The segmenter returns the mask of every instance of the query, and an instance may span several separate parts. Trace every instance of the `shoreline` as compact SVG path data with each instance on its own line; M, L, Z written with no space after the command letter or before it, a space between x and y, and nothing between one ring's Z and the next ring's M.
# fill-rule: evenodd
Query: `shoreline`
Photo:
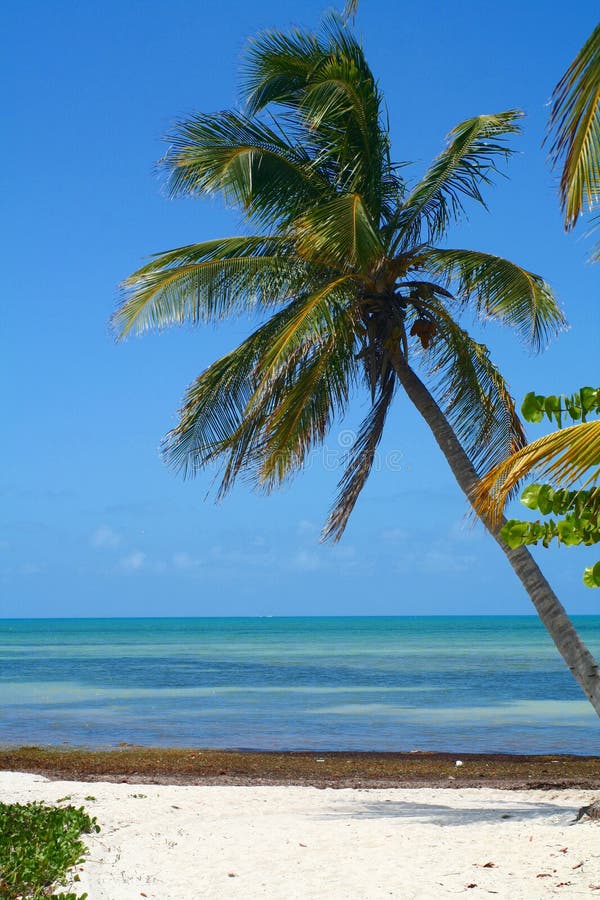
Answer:
M300 751L284 751L156 748L127 746L114 749L94 750L87 749L28 746L13 748L0 748L0 771L29 773L56 780L184 785L238 785L309 786L321 788L497 788L507 790L537 790L579 788L600 789L600 756L582 756L567 754L549 754L541 755L498 753L481 754L417 751L410 752Z

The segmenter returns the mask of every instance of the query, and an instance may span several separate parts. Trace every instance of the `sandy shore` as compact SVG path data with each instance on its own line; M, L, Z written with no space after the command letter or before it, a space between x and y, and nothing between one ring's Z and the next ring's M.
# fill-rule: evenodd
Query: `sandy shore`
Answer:
M86 837L90 854L80 873L79 889L89 893L89 900L219 900L225 898L300 900L315 898L431 900L454 895L480 896L492 894L507 900L535 900L546 897L600 897L600 824L586 819L571 827L577 808L595 798L589 790L509 791L487 788L324 789L288 786L180 786L148 784L58 781L31 774L0 772L0 797L4 802L59 801L85 806L101 825L101 834Z

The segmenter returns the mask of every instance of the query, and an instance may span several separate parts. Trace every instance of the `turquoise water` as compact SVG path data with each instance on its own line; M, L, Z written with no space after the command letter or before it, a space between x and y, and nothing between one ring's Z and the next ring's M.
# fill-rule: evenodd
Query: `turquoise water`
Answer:
M0 620L0 745L65 744L103 747L125 742L146 745L272 749L415 750L600 753L600 723L568 672L539 621L533 617L334 617L330 618L259 618ZM580 617L575 623L595 654L600 657L600 617Z

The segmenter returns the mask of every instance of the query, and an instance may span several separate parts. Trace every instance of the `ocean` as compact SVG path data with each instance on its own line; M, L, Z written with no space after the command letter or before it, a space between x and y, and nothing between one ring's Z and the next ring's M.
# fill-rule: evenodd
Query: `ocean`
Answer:
M0 746L39 745L113 747L123 742L148 746L273 749L551 753L600 754L600 722L580 691L536 617L381 617L72 619L0 620ZM600 616L575 617L575 624L596 656L600 656Z

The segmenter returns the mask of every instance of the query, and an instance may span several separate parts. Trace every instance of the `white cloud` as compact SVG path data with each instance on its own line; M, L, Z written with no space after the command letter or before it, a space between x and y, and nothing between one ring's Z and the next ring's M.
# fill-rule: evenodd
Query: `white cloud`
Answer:
M277 561L275 555L266 544L264 545L254 545L254 548L249 551L232 547L224 547L221 545L216 545L210 548L209 553L211 561L218 565L222 565L236 569L251 568L273 568Z
M197 568L202 564L200 560L193 557L189 554L185 552L175 552L172 557L172 564L175 569L181 571L189 571Z
M301 535L314 535L318 534L319 530L318 526L314 523L308 520L304 519L297 522L297 533Z
M431 573L440 573L450 575L460 574L473 569L477 563L477 557L469 554L459 553L450 545L443 546L439 545L416 547L412 545L403 550L401 557L396 560L394 570L402 573L420 571Z
M433 548L425 553L422 563L423 567L428 571L452 574L458 574L472 569L478 560L474 555L460 554L446 550Z
M308 572L317 571L323 567L323 563L317 553L304 550L300 550L295 555L292 560L293 567L301 571Z
M405 543L410 537L409 531L401 528L385 529L381 534L382 539L386 542L394 544L401 543Z
M145 566L146 560L146 555L143 551L136 550L121 559L120 566L124 571L134 573L139 571Z
M114 549L120 544L122 536L108 526L102 525L97 528L92 535L90 541L92 546L98 549Z

